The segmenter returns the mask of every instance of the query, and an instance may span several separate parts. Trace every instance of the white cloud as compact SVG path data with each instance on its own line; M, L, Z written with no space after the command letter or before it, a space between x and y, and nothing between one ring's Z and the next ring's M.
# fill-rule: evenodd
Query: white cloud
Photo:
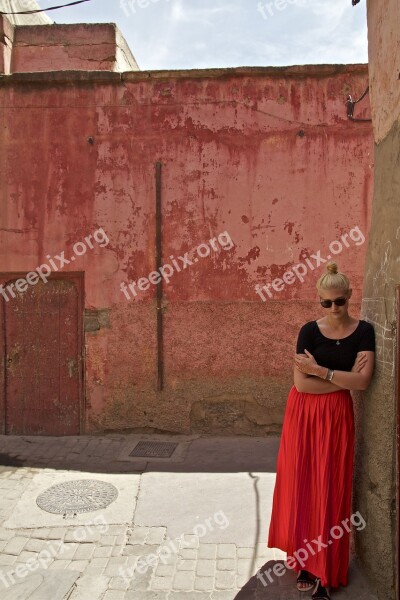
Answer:
M237 12L238 8L234 6L232 2L226 3L228 2L215 0L213 1L214 6L203 6L200 8L189 7L188 2L183 2L183 0L174 0L172 5L171 16L174 21L189 23L200 23L211 25L215 16Z
M314 63L354 63L367 61L367 39L365 2L353 7L350 0L288 0L285 10L274 9L273 16L261 14L257 7L274 4L277 0L191 0L153 0L144 8L139 8L138 1L132 1L137 10L127 15L122 8L119 0L98 0L55 12L51 15L59 22L116 22L120 27L142 70L270 65L275 66Z

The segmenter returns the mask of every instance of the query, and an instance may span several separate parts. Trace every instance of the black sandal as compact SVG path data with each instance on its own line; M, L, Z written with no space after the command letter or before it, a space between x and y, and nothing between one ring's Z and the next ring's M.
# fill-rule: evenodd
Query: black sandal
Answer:
M312 599L313 600L331 600L331 599L327 592L325 587L321 585L321 579L316 577L315 590L311 597Z
M305 570L301 570L298 576L297 581L297 589L301 592L307 592L314 588L317 578L310 576L310 574ZM299 583L307 584L307 587L299 587Z

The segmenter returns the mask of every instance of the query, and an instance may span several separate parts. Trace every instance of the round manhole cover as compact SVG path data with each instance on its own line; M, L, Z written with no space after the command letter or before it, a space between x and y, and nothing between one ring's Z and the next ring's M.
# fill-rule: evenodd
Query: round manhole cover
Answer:
M106 508L118 497L118 491L116 487L109 483L98 480L79 480L65 482L52 486L37 497L36 504L44 511L55 514L73 514L91 512Z

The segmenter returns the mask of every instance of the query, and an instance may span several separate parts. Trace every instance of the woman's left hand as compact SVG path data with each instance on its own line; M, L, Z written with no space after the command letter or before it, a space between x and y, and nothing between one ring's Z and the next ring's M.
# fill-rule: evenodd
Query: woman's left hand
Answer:
M313 356L309 351L305 349L305 354L295 354L295 366L303 373L310 375L318 375L319 370L320 368Z

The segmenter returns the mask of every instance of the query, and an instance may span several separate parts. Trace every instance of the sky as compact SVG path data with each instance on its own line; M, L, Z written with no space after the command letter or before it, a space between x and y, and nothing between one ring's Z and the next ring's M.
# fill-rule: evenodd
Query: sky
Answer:
M338 63L367 63L367 29L365 0L353 7L350 0L91 0L83 4L47 13L58 23L89 22L113 22L117 24L142 70L208 68L250 66L275 66ZM62 4L72 0L37 0L41 8Z

